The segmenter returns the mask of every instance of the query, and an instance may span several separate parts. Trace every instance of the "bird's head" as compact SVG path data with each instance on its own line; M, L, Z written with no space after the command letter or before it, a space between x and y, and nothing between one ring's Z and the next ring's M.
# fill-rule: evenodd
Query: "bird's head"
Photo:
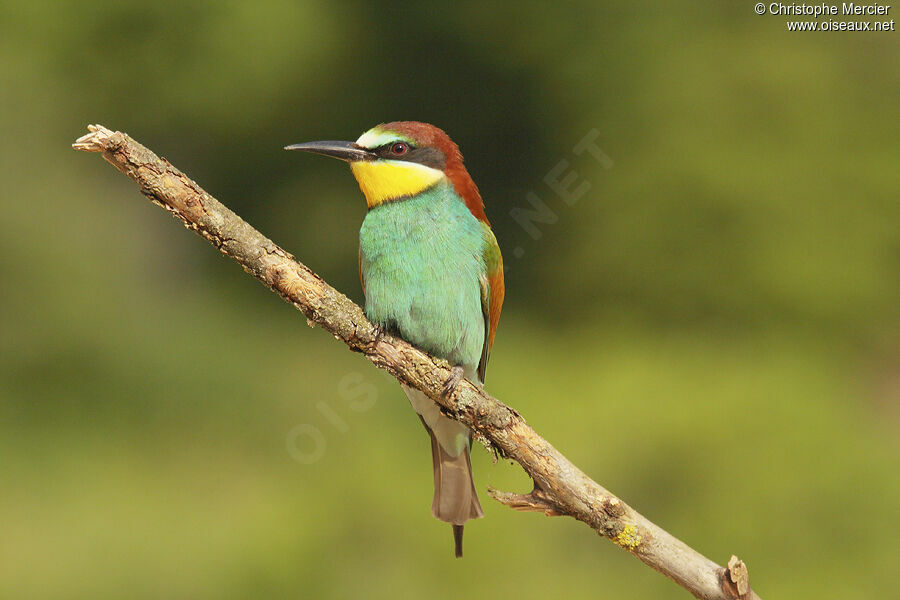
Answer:
M349 162L352 171L365 197L369 208L414 196L442 182L450 182L475 216L486 222L482 201L477 188L463 165L463 159L458 147L443 130L430 124L412 121L399 121L379 125L367 131L354 142L338 141L318 141L290 145L284 149L305 151L333 157Z

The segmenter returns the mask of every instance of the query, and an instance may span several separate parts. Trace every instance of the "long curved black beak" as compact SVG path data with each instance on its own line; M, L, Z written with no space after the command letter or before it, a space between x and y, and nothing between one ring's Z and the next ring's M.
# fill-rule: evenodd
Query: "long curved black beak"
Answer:
M349 162L372 160L376 158L376 154L369 150L361 147L352 142L340 141L315 141L286 146L284 150L295 150L309 152L332 157Z

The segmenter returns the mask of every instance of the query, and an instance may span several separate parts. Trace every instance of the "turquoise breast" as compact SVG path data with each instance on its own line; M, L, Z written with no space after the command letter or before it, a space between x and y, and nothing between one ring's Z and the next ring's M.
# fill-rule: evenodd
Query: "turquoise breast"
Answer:
M442 182L428 190L408 199L381 204L368 212L360 231L360 264L366 297L365 311L370 320L398 333L403 338L424 350L474 371L481 357L485 331L481 300L480 279L485 271L483 255L485 243L483 226L471 213L449 184Z

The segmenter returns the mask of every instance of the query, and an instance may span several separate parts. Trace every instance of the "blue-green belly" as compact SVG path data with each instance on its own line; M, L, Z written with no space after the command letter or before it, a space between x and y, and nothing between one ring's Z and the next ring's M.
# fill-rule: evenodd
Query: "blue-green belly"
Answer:
M481 299L480 279L485 271L483 252L485 242L483 226L470 212L448 184L442 183L410 199L383 204L368 211L360 232L361 269L366 295L366 315L374 322L394 330L411 343L454 364L462 365L470 372L477 368L481 356L485 333Z

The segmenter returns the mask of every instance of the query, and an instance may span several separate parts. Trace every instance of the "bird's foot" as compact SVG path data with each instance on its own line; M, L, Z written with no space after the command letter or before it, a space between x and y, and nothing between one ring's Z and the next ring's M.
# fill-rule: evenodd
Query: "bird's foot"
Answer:
M386 333L385 327L381 324L373 323L373 340L372 345L374 346L378 344L384 337Z
M450 377L445 382L443 388L443 396L446 398L452 395L458 385L464 377L464 371L463 367L457 365L452 367Z

